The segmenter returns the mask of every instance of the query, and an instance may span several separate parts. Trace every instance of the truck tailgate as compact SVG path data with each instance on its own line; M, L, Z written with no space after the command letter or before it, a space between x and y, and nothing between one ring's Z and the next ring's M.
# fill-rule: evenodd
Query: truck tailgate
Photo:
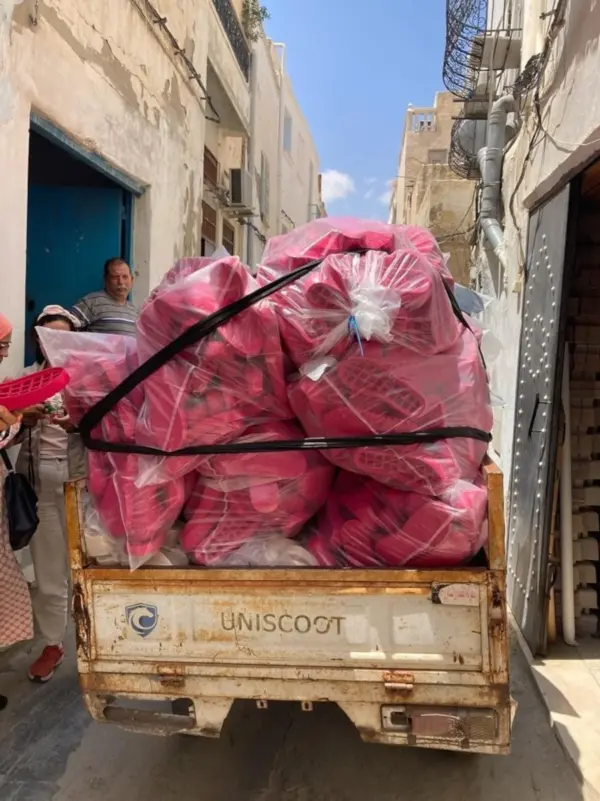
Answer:
M490 658L488 639L488 584L486 570L464 571L448 583L428 580L424 571L395 571L385 571L385 581L374 571L353 571L351 583L343 571L296 571L295 582L288 574L280 579L250 580L246 571L221 571L212 578L203 571L186 571L185 581L170 580L160 571L153 571L152 581L140 580L140 574L125 581L94 579L95 570L89 570L92 630L91 658L101 661L155 662L159 659L209 664L310 666L489 672Z

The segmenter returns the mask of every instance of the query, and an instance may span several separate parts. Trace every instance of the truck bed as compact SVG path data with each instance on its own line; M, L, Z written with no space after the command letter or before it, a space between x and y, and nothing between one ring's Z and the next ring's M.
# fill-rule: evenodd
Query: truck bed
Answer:
M261 709L276 701L297 701L308 711L317 703L330 702L340 705L365 740L396 744L506 754L510 744L511 706L509 691L501 472L491 463L486 466L489 500L487 566L436 570L210 569L190 567L129 570L91 566L83 548L79 494L83 482L67 485L67 515L72 567L80 681L87 705L93 717L139 731L217 736L235 699L253 699Z

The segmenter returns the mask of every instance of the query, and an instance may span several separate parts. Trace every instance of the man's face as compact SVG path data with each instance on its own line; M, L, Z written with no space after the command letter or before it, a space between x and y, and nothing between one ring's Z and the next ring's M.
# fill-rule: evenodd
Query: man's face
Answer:
M125 302L132 289L133 283L133 277L129 266L123 262L119 262L110 266L106 279L105 286L106 292L115 300L119 302Z

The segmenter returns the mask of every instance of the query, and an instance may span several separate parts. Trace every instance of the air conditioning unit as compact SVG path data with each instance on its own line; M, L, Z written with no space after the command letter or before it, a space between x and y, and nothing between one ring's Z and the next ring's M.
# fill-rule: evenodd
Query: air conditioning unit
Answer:
M247 170L238 168L230 169L230 206L240 212L251 212L253 209L253 191L251 175Z

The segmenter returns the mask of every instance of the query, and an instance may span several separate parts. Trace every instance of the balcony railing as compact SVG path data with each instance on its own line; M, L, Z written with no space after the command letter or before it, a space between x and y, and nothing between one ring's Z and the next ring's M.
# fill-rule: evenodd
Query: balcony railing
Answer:
M248 43L245 37L239 20L236 12L230 0L213 0L213 3L233 50L237 60L246 80L249 78L250 60L250 51Z

